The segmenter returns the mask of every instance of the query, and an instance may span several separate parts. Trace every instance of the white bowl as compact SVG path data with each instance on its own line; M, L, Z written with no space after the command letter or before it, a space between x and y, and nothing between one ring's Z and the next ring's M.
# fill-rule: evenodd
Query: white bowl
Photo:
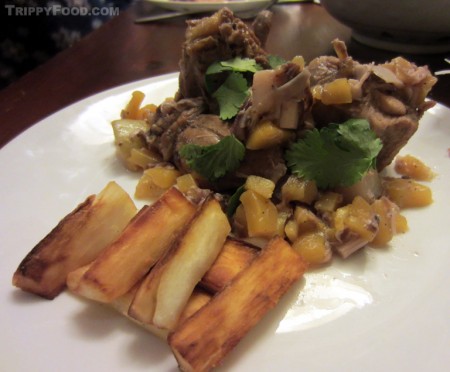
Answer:
M352 29L354 38L362 43L379 48L408 53L438 53L450 51L450 0L321 0L321 3L332 16Z

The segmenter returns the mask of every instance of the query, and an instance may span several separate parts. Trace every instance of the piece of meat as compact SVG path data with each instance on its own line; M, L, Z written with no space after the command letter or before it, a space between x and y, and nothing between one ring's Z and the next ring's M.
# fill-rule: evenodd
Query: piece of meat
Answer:
M275 69L263 70L255 73L253 79L253 83L251 91L251 96L235 118L232 131L240 139L244 141L254 127L263 121L271 121L281 128L296 130L302 127L305 115L309 110L311 102L311 94L309 86L310 73L306 70L302 70L298 64L288 62Z
M262 47L264 47L268 37L272 24L273 12L266 10L262 10L264 11L259 12L255 19L252 23L252 28L254 32L256 37L258 38L260 42Z
M434 105L431 101L426 102L425 98L436 81L426 66L419 67L400 57L381 65L367 64L360 64L348 56L344 43L336 39L333 43L337 56L322 56L311 61L307 67L311 75L311 87L313 91L338 78L347 78L351 87L353 99L352 103L327 105L318 100L314 102L312 109L312 116L317 127L342 122L350 118L366 118L370 123L371 127L383 143L383 147L377 159L377 168L381 170L391 163L395 156L417 130L419 121L425 111Z
M279 147L273 147L273 148L261 150L247 150L245 159L241 165L236 171L234 177L240 180L239 186L243 183L248 176L254 175L270 179L276 184L286 173L287 169L284 158L284 151Z
M227 8L223 8L210 17L194 20L189 20L187 24L186 39L182 47L182 56L179 65L180 69L179 88L176 99L186 98L203 97L212 113L217 112L217 104L211 97L206 88L204 75L207 69L214 62L227 60L237 57L250 58L255 59L263 68L269 68L267 54L263 49L260 42L251 28L238 18L234 16L233 12Z
M193 117L188 121L187 125L178 135L176 139L175 150L173 157L173 160L178 169L182 170L184 172L189 172L189 169L183 160L179 155L179 152L182 147L187 144L193 144L201 146L206 146L215 144L225 137L231 135L231 132L227 124L225 124L217 115L208 115L205 114Z
M189 119L199 116L205 109L205 105L203 99L199 98L183 99L177 101L171 100L167 100L159 106L152 120L149 132L145 134L145 139L149 148L156 150L162 155L164 161L172 161L174 154L175 146L178 136L188 125Z

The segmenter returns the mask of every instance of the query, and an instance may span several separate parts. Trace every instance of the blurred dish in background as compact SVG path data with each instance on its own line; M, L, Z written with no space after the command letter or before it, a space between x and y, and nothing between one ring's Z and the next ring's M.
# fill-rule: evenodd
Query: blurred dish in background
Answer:
M227 7L234 12L245 11L257 8L262 8L271 1L269 0L191 0L146 0L150 3L165 9L186 12L192 13L195 12L206 12L215 11L223 7Z
M378 48L405 53L441 53L450 51L450 0L430 0L426 1L418 0L366 0L362 1L344 0L321 0L321 3L331 15L344 24L353 29L353 38L364 44Z

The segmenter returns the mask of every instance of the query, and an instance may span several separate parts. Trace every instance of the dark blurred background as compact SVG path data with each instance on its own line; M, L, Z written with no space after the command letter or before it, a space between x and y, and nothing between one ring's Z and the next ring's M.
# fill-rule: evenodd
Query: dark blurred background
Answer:
M59 52L69 47L129 6L132 0L1 0L0 19L0 89L4 88L29 71L33 69ZM82 14L87 12L91 14Z

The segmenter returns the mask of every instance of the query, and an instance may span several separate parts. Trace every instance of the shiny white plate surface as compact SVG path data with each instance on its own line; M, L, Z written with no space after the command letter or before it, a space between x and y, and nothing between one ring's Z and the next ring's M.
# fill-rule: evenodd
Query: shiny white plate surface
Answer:
M376 249L368 248L345 261L335 259L331 266L307 273L304 280L294 287L281 302L236 348L226 360L222 370L246 371L444 371L450 363L450 269L449 209L450 163L450 109L438 104L425 115L415 136L404 150L424 160L438 175L431 184L435 202L431 207L405 212L411 231L394 239L388 248ZM115 158L110 120L118 118L132 91L138 89L146 93L148 102L159 103L166 97L173 95L177 88L177 74L171 74L122 86L91 97L66 108L39 122L0 150L0 223L1 229L0 270L0 370L11 372L20 371L85 371L176 371L176 363L168 347L156 338L103 305L81 300L65 292L52 301L44 300L11 287L11 277L18 264L31 248L55 226L57 222L88 195L99 192L109 180L115 180L132 195L139 175L126 171Z
M212 1L187 1L165 0L145 0L162 8L177 11L194 12L202 12L215 11L225 7L227 7L234 12L244 11L261 8L271 0L246 0Z

